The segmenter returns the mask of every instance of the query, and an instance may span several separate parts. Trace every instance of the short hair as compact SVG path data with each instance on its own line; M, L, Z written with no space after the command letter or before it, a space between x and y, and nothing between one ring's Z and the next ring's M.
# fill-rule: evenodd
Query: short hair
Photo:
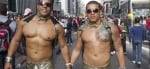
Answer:
M2 3L0 3L0 14L3 15L7 15L7 5Z
M135 23L135 24L140 22L140 18L138 17L136 17L134 21Z
M95 1L90 1L86 4L86 8L87 10L87 6L90 4L97 4L99 7L99 11L100 9L103 13L104 12L104 8L103 7L99 2Z

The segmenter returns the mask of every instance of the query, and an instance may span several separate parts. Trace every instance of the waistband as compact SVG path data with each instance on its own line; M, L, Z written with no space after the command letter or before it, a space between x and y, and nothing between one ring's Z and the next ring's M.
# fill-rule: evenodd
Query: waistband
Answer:
M99 67L90 65L83 63L83 68L81 69L110 69L110 64L107 65L103 67Z
M26 63L26 67L25 65L26 69L54 69L53 65L52 64L51 60L46 60L48 61L44 61L40 63L35 64L28 61Z

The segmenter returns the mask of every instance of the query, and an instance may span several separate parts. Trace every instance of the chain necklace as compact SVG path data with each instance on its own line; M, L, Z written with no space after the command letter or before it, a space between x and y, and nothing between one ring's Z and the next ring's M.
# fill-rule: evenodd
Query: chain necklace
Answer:
M89 22L88 27L97 28L98 27L100 23L90 23Z

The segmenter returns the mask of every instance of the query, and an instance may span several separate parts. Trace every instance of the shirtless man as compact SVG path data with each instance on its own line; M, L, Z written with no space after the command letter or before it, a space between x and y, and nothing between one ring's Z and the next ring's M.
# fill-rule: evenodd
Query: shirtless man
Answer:
M38 0L37 9L37 14L31 18L32 17L19 21L18 19L18 26L15 34L10 44L10 45L6 59L5 68L6 69L12 69L11 60L12 62L12 57L15 53L18 47L22 37L24 36L26 41L26 69L54 69L53 66L52 62L52 58L54 46L53 46L55 39L58 39L58 43L59 42L62 54L67 66L65 67L68 69L70 69L70 66L66 63L69 63L70 58L69 57L69 52L64 36L64 30L62 26L59 23L54 25L53 21L52 20L49 16L50 15L50 11L52 11L52 7L53 0Z
M104 20L103 18L103 21L100 17L102 13L102 6L96 1L91 1L87 3L86 8L86 15L89 21L89 22L82 26L81 27L78 32L77 35L77 41L76 46L73 51L72 54L71 59L71 63L74 64L77 59L78 58L81 51L82 46L83 48L83 61L84 63L82 69L110 69L110 44L111 40L115 42L114 43L118 59L119 63L119 69L125 69L125 62L122 47L120 37L117 31L117 27L113 24L112 23L106 24L109 23ZM109 27L106 27L107 26ZM107 29L108 28L110 29Z

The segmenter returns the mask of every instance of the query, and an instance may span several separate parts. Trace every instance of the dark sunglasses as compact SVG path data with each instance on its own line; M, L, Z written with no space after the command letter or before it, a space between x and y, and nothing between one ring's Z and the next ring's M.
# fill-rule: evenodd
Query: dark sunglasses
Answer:
M51 7L51 3L45 2L38 2L38 5L42 6L46 5L47 7Z
M98 13L99 11L99 9L93 9L95 10L88 9L85 11L89 14L93 12L94 13Z

